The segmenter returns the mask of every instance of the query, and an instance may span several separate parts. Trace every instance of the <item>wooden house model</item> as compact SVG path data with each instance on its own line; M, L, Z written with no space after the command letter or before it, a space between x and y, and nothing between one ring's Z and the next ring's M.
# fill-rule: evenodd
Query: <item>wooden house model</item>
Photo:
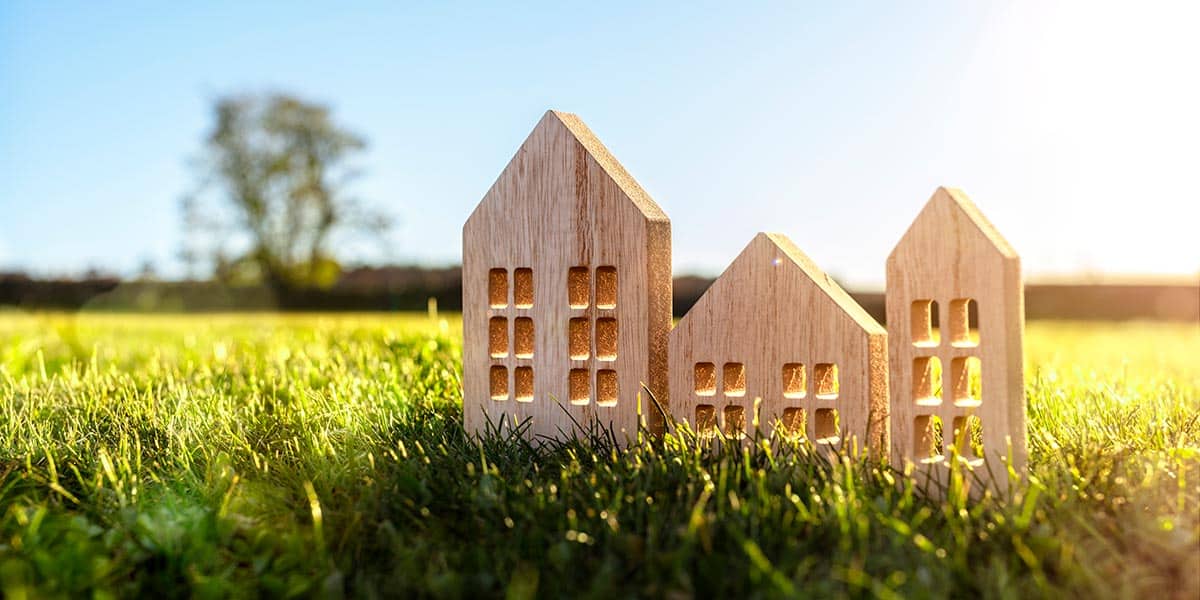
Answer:
M1026 459L1025 403L1022 370L1023 300L1019 256L961 190L938 188L887 259L886 284L893 428L893 461L900 466L911 461L924 481L931 477L944 484L952 458L973 469L973 474L1003 490L1007 488L1006 461L1011 448L1012 467L1023 471Z
M468 219L463 227L463 381L464 423L469 432L483 432L487 426L508 427L529 420L528 436L568 437L577 427L597 424L616 433L619 440L633 439L637 431L643 385L665 403L667 399L667 347L671 321L671 272L670 225L667 217L576 115L551 111L545 114Z
M767 435L781 428L784 435L801 436L820 445L855 447L886 453L888 440L888 391L886 331L784 235L759 233L675 327L670 336L671 392L674 418L688 421L700 434L720 432L733 437L753 434L755 421Z
M914 464L920 481L946 483L954 460L1003 491L1009 467L1022 472L1026 462L1025 404L1022 373L1023 295L1018 255L961 191L938 188L886 261L886 330L789 240L778 234L758 234L672 330L671 323L671 236L669 219L576 116L552 111L545 114L467 220L463 229L463 395L465 429L474 433L526 424L525 436L561 439L599 425L623 442L633 441L640 425L659 432L663 424L649 397L705 436L743 438L754 433L804 438L821 447L865 449L898 465Z

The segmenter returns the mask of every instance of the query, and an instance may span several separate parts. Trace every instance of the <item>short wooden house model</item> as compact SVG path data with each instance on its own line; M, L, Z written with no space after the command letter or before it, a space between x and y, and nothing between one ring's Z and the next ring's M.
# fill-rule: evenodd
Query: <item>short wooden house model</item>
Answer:
M635 438L639 422L638 403L644 385L665 403L667 396L667 348L671 319L671 275L670 224L666 216L577 116L547 111L465 223L463 230L464 422L468 431L482 432L489 424L506 428L529 420L528 436L563 437L596 424L627 440Z
M1026 461L1025 403L1022 370L1023 300L1019 257L962 191L939 187L887 259L886 284L893 428L893 459L896 464L915 463L923 480L931 477L944 484L952 458L973 469L974 474L1002 490L1007 488L1006 461L1011 448L1012 466L1020 472Z
M759 233L673 329L670 340L672 413L702 434L719 432L734 437L752 434L755 420L763 432L803 437L819 445L854 446L886 453L888 436L888 392L886 331L784 235Z

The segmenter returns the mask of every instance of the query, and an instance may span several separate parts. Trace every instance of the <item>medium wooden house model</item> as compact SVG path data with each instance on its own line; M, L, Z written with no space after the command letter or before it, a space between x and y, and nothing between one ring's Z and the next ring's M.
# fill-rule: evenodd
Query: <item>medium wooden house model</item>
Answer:
M702 434L719 432L734 437L753 434L756 421L764 432L803 437L819 445L864 447L876 452L886 452L888 440L888 391L886 331L784 235L759 233L672 330L670 348L672 413Z
M626 442L636 436L643 385L666 403L667 395L667 346L671 320L671 264L669 219L576 115L553 111L546 113L468 219L463 227L463 383L464 421L468 432L483 432L487 426L506 427L529 421L527 435L560 438L597 424Z

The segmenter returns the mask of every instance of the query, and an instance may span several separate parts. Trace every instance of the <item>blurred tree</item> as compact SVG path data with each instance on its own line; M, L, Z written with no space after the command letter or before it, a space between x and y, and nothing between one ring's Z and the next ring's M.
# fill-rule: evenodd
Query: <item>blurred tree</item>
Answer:
M262 282L278 291L333 285L341 268L328 246L335 232L365 232L381 236L392 224L387 216L369 210L344 191L359 172L347 165L348 159L366 146L363 139L333 123L327 107L282 94L263 96L238 96L219 98L215 105L215 124L206 139L199 165L201 176L196 192L185 197L182 203L187 239L180 255L196 261L205 256L217 278L230 283Z

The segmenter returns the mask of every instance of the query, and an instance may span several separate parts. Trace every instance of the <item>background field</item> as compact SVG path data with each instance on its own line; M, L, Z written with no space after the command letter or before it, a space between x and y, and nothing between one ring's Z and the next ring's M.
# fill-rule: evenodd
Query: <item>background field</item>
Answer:
M897 473L852 461L827 465L798 445L709 456L683 435L618 456L599 441L534 447L515 439L468 440L461 429L459 324L419 316L335 315L80 316L0 313L0 591L7 597L94 593L99 596L358 595L660 596L833 595L892 597L1127 596L1197 598L1200 592L1200 329L1194 324L1029 324L1026 349L1030 434L1030 475L1006 498L929 500Z

